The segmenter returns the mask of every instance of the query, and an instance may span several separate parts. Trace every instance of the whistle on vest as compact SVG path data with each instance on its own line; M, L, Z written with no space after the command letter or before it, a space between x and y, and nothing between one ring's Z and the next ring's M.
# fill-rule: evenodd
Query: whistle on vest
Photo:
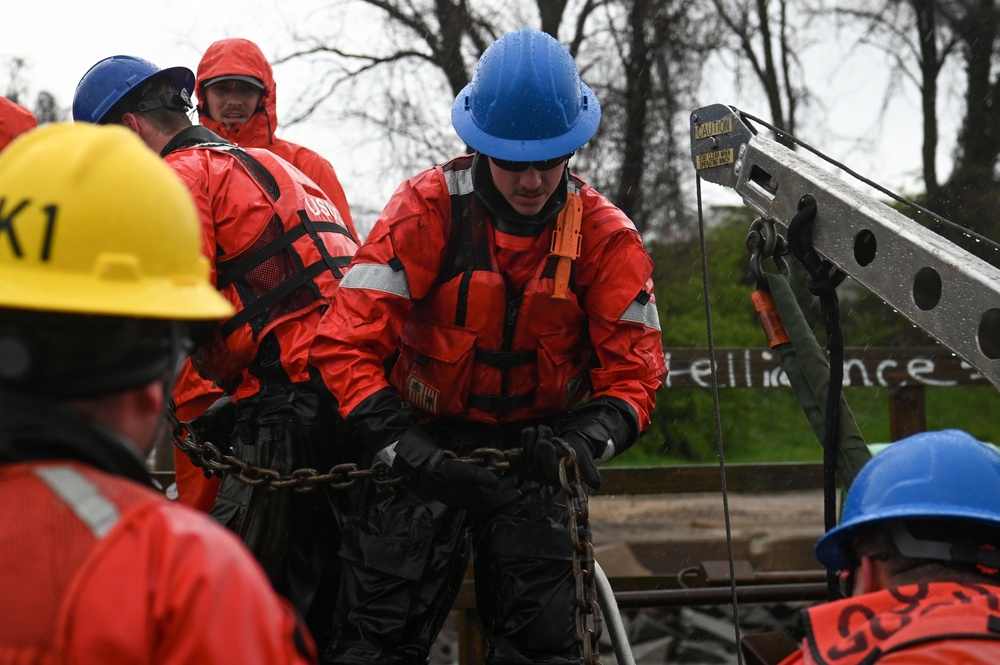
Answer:
M565 206L557 218L556 227L553 232L549 256L557 258L554 280L552 298L566 299L568 290L573 260L579 257L581 247L582 201L578 193L568 192Z

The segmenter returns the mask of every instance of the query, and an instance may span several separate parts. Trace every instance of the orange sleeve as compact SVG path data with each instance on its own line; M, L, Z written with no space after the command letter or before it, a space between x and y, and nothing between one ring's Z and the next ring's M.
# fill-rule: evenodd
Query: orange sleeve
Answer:
M319 369L327 387L338 400L341 414L345 417L366 398L388 386L384 364L396 350L400 333L413 308L413 301L425 296L436 280L447 242L450 199L440 169L431 169L401 185L391 199L363 245L356 253L350 269L334 295L333 303L320 322L314 342L310 348L310 363ZM406 293L402 294L370 288L351 288L351 272L359 265L373 266L405 276Z
M99 543L71 586L60 629L68 664L153 662L169 665L197 662L207 665L227 663L304 665L317 662L314 643L294 610L274 592L260 567L235 536L209 518L181 506L158 502L134 509Z

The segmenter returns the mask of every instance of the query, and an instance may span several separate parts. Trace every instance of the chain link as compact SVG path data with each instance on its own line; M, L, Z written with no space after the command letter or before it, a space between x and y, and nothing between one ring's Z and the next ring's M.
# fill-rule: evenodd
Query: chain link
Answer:
M383 463L377 463L365 470L354 463L337 464L325 473L309 468L299 468L285 475L275 469L253 466L241 458L227 453L211 442L201 440L197 432L189 423L178 420L169 408L167 418L174 444L189 457L194 465L212 474L229 474L246 484L271 490L288 489L305 493L324 486L343 491L368 478L381 485L398 484L402 479ZM567 453L559 468L560 483L564 492L573 551L572 566L576 589L575 626L583 646L585 665L600 665L598 642L602 632L602 620L596 592L594 553L589 518L588 500L575 459L575 451L563 439L553 438ZM510 468L510 459L519 457L524 453L522 448L503 450L493 448L477 448L464 458L445 451L452 459L494 470L504 470Z
M554 442L558 443L568 453L559 469L559 475L569 519L569 531L573 547L572 562L577 601L575 616L577 633L582 641L585 665L600 665L598 642L602 633L602 619L596 591L594 551L589 516L588 498L582 482L574 449L562 439L554 438Z

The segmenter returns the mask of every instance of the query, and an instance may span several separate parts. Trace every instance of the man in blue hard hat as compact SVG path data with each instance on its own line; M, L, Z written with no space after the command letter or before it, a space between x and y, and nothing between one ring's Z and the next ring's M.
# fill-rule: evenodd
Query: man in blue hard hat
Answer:
M212 265L212 282L234 307L234 315L203 331L190 358L200 375L225 391L225 396L189 427L197 442L212 442L256 469L266 469L280 476L301 469L328 469L335 465L340 426L330 395L310 371L307 355L318 324L357 246L340 212L317 184L287 161L266 149L234 146L204 127L192 125L190 96L196 75L185 67L162 68L137 56L117 55L98 60L80 79L73 100L73 116L76 121L130 128L181 180L193 199L201 222L202 250ZM237 534L262 564L276 590L290 599L306 618L319 644L328 621L334 553L337 547L336 516L331 513L327 486L303 492L245 481L243 472L225 474L210 514Z
M652 263L635 228L625 214L569 169L569 160L597 131L601 113L597 98L582 81L569 50L546 33L526 29L504 35L483 53L471 82L456 98L451 115L456 132L475 151L419 174L398 187L355 259L318 331L310 356L354 432L358 464L384 463L403 476L402 484L360 483L345 518L341 582L333 634L325 659L329 663L426 663L431 645L451 609L473 551L477 604L489 646L486 663L579 663L586 649L575 624L578 603L568 495L567 461L572 457L586 487L600 486L599 462L624 452L648 428L656 394L666 372L652 282ZM460 460L480 448L525 451L493 469Z
M958 429L921 433L896 442L867 462L850 488L839 525L820 538L815 547L816 557L829 569L839 571L845 598L813 607L805 612L805 637L801 649L782 660L782 665L813 663L848 665L859 663L957 663L984 665L1000 661L1000 453Z

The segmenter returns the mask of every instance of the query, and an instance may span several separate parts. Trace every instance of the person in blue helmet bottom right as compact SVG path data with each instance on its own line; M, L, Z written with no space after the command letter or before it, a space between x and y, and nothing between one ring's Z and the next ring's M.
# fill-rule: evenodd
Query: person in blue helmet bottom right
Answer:
M800 649L783 660L780 665L816 664L849 665L865 663L922 665L931 663L1000 664L1000 453L965 432L952 429L917 434L897 441L866 463L849 489L840 524L818 540L814 550L819 561L830 570L839 571L844 598L804 610L805 633Z
M399 186L357 254L310 347L310 361L333 394L352 433L355 462L365 467L381 461L402 477L398 484L359 482L344 516L340 584L332 637L324 663L423 664L456 598L471 557L480 619L489 643L486 663L580 663L586 647L576 627L577 580L574 576L574 535L561 475L572 456L582 480L574 490L599 487L598 463L627 450L649 426L655 395L667 375L652 282L653 264L629 218L569 168L570 156L590 140L600 122L600 107L567 49L550 35L527 29L504 35L484 51L471 81L454 102L451 116L457 133L474 151L420 173ZM490 468L462 460L482 448L514 452Z

